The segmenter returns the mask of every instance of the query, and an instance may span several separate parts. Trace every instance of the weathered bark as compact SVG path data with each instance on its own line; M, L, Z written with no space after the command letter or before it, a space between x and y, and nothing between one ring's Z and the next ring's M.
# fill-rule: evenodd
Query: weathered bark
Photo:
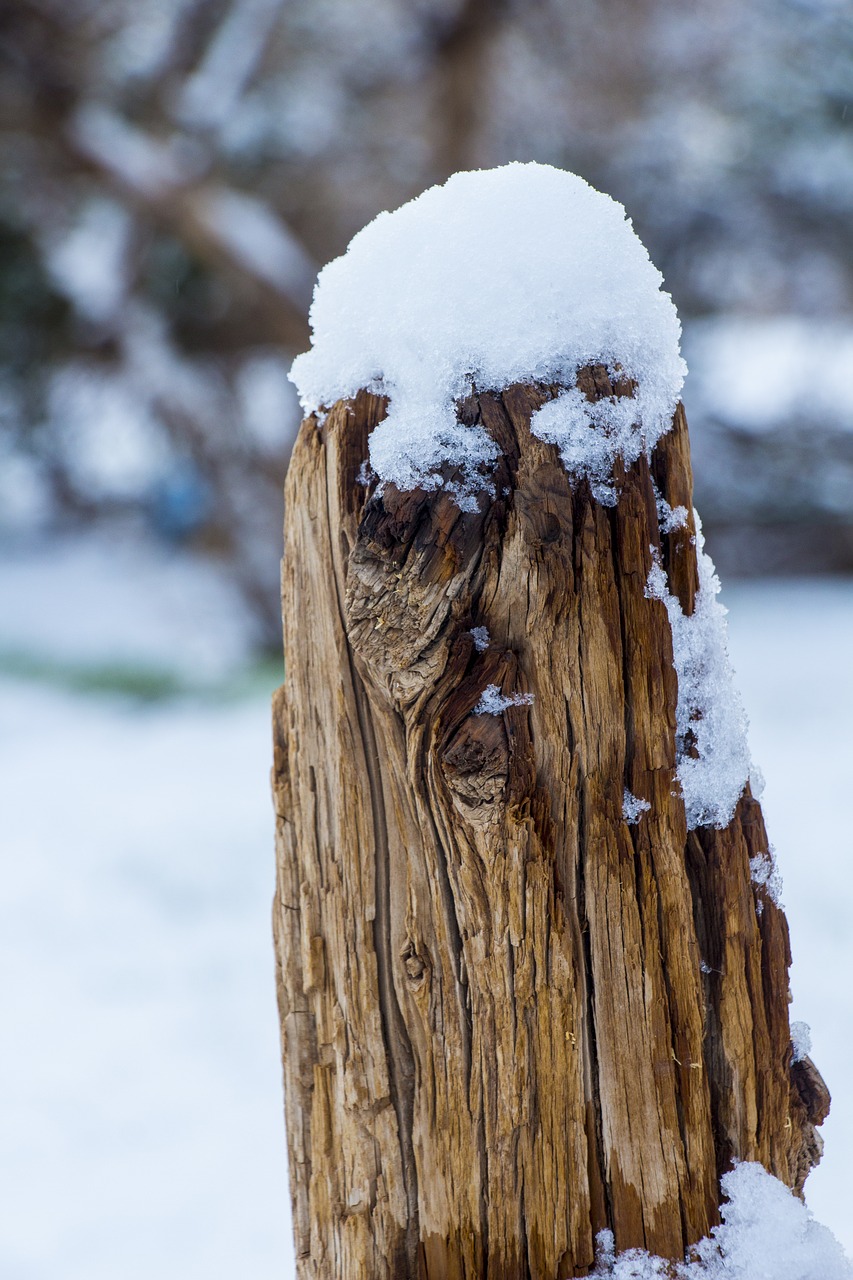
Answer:
M518 386L462 404L462 420L482 423L502 447L494 498L463 514L446 493L379 491L358 481L370 430L383 415L385 402L366 393L303 425L288 475L283 590L286 682L274 701L279 877L275 916L291 1179L300 1277L328 1280L554 1279L588 1273L598 1230L611 1226L617 1244L678 1258L717 1221L718 1179L733 1157L757 1161L798 1190L816 1157L829 1095L809 1061L792 1067L788 1015L789 936L783 914L750 877L749 858L768 849L759 803L746 791L728 828L688 830L675 776L676 679L666 607L644 593L655 546L685 612L691 613L698 577L692 526L661 536L653 480L671 505L692 508L688 438L682 409L652 457L619 476L619 505L597 505L584 482L572 486L555 448L530 435L530 416L554 389ZM535 698L498 716L471 714L489 683ZM625 787L652 803L638 825L627 826L621 814ZM582 371L581 386L591 398L614 392L603 368ZM487 626L491 645L479 653L469 632Z

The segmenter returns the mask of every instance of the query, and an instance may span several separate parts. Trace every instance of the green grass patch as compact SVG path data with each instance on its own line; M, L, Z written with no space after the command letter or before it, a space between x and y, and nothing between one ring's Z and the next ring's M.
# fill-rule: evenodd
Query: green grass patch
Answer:
M17 650L0 651L0 675L33 682L85 695L119 696L142 704L156 704L183 698L220 702L272 691L283 680L283 665L280 658L264 655L236 674L219 681L195 681L165 667L133 663L109 662L94 663L65 661Z

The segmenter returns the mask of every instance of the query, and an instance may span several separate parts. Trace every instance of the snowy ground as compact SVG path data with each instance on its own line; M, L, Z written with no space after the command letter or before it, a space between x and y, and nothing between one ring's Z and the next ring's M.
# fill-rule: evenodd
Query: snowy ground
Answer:
M729 608L730 651L751 723L751 751L767 782L762 804L784 882L782 897L791 929L793 1018L805 1020L812 1029L812 1055L834 1095L831 1113L822 1130L826 1145L824 1158L807 1183L807 1200L816 1217L830 1228L853 1256L853 828L850 805L853 783L853 580L811 580L744 582L724 590L722 598Z
M80 543L57 557L12 558L0 566L0 836L5 857L0 885L0 958L5 1046L0 1063L0 1274L7 1280L281 1280L292 1272L269 919L273 872L267 776L269 766L268 687L238 691L236 675L250 643L235 602L214 578L123 545ZM835 1094L824 1163L808 1183L814 1213L853 1251L849 1188L853 1183L853 930L853 885L848 797L853 769L853 671L848 660L853 626L853 583L764 582L727 589L733 657L752 722L753 754L768 778L764 806L781 865L794 948L794 1015L811 1023L816 1059ZM185 674L195 656L223 691L146 703L122 693L134 668ZM83 694L82 664L108 671L107 692Z
M269 915L272 875L267 699L257 696L232 706L173 704L147 711L112 700L74 697L61 691L5 681L0 688L0 769L3 791L2 959L5 1047L0 1067L2 1186L0 1272L6 1280L203 1280L281 1277L288 1217Z

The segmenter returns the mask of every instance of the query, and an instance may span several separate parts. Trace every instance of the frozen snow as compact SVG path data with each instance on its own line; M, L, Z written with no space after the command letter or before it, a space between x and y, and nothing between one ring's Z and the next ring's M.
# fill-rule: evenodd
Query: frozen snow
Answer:
M686 371L679 353L680 326L674 306L622 206L572 174L545 165L513 163L498 169L459 173L394 212L381 214L354 238L346 253L321 271L311 311L313 347L294 362L292 376L307 412L367 388L390 396L389 412L369 438L370 463L377 475L403 489L446 487L466 509L476 508L476 493L490 489L489 475L498 449L483 428L459 424L454 402L475 390L500 390L516 382L558 383L566 390L534 416L533 430L558 444L571 474L590 477L602 497L610 501L609 475L617 453L632 461L669 427ZM578 368L598 362L636 382L635 397L588 404L572 386ZM457 472L444 482L440 471L445 464Z
M711 560L705 551L699 515L694 511L699 582L693 613L686 617L677 598L669 592L666 575L655 548L651 548L654 559L646 587L646 596L664 602L672 630L674 664L678 678L677 729L678 763L677 776L682 789L689 829L701 825L727 826L749 777L751 764L747 739L747 718L733 680L726 639L726 610L716 599L721 587Z
M779 1280L852 1280L853 1268L833 1234L817 1222L803 1203L781 1182L773 1177L758 1163L741 1163L722 1177L722 1188L729 1201L722 1205L723 1224L712 1231L712 1238L702 1242L696 1249L697 1259L684 1269L685 1280Z
M741 1163L722 1177L722 1189L727 1199L721 1206L722 1224L692 1250L689 1261L677 1267L638 1248L616 1254L611 1231L599 1232L596 1265L592 1280L695 1280L853 1280L853 1267L832 1233L816 1221L803 1203L758 1163Z
M776 905L781 907L782 878L776 862L774 853L772 849L766 852L757 854L750 859L751 880L757 886L764 889L767 894Z
M472 712L476 715L488 714L493 715L500 715L508 708L512 706L532 705L534 698L533 693L513 693L509 695L502 694L499 687L494 684L488 684Z
M649 811L651 807L650 803L646 800L635 796L626 788L624 791L622 814L625 821L630 825L638 823L643 813Z
M805 1021L792 1021L790 1025L791 1038L793 1054L792 1061L797 1063L810 1055L812 1047L811 1032L810 1026Z
M484 626L478 626L470 629L470 633L474 640L474 644L477 651L482 652L486 650L489 646L490 640L488 629Z
M667 411L658 413L647 404L645 383L639 383L634 397L611 397L591 403L577 387L569 388L542 406L531 418L531 431L535 436L557 446L566 469L574 480L588 479L594 497L603 505L614 506L619 497L613 479L613 468L620 457L627 467L653 447L660 435L669 428L674 402Z
M493 715L500 715L508 708L512 706L529 705L533 703L534 697L532 693L515 693L508 695L503 695L496 684L488 684L472 712L476 715L488 714Z
M673 508L666 500L653 482L656 501L656 506L661 533L668 534L682 528L686 525L688 517L687 509L682 505Z

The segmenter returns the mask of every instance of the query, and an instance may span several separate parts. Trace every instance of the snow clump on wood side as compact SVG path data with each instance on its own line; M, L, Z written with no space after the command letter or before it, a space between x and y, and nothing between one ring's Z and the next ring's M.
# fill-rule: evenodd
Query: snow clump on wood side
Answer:
M651 806L649 801L635 796L627 788L624 790L622 815L625 822L632 826L639 823L643 813L649 811Z
M810 1026L803 1021L795 1021L790 1023L790 1030L792 1046L792 1059L794 1063L802 1061L810 1054L812 1049L811 1032Z
M500 715L511 706L519 706L532 705L534 698L532 693L515 693L508 695L503 695L496 684L488 684L473 710L473 715Z
M806 1206L782 1183L757 1163L741 1163L721 1178L722 1190L729 1199L721 1207L722 1224L690 1251L690 1261L676 1265L636 1248L616 1254L611 1231L599 1232L597 1263L589 1280L853 1280L853 1267L832 1232L814 1220Z
M699 514L694 511L699 585L692 615L685 615L676 596L672 595L656 548L651 547L653 562L645 589L646 597L659 600L666 606L672 632L673 658L679 684L676 716L677 776L682 790L689 829L702 825L728 826L750 775L751 763L747 735L748 720L734 681L728 652L725 618L727 611L716 599L721 587L710 558L705 551Z
M630 465L669 429L686 369L679 352L680 324L674 306L622 206L575 175L545 165L514 163L498 169L459 173L393 212L381 214L353 238L346 253L320 272L311 311L312 349L295 360L291 375L307 413L367 389L389 396L388 416L370 434L370 465L379 478L403 490L447 488L465 510L475 510L478 491L491 491L489 476L499 450L483 427L459 424L455 403L475 390L499 391L517 382L555 383L567 389L533 416L532 431L557 445L572 476L588 478L599 501L615 502L610 476L617 455ZM598 363L636 384L634 396L591 404L573 387L579 367ZM457 473L445 482L440 471L449 467Z

